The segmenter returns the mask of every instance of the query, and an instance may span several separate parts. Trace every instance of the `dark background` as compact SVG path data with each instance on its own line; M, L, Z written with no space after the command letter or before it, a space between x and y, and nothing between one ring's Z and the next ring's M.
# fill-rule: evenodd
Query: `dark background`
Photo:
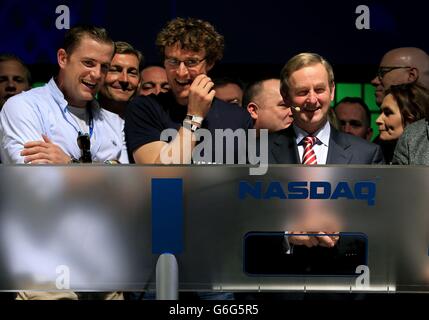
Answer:
M213 71L215 75L225 73L239 76L246 81L268 76L278 76L280 69L289 58L298 52L309 51L320 53L333 64L337 82L369 82L373 77L382 55L391 48L403 46L416 46L428 50L427 29L428 13L425 1L318 1L297 1L265 0L261 1L237 0L197 1L193 0L121 1L64 1L45 0L41 1L0 0L0 52L12 52L20 56L29 65L36 81L47 81L55 70L56 52L65 31L56 29L55 21L58 16L55 12L57 5L68 5L71 16L71 26L81 23L94 24L107 28L114 40L128 41L144 53L147 63L157 63L159 58L154 44L157 33L168 20L177 16L201 18L210 21L225 38L226 45L224 59ZM370 10L370 30L356 30L355 21L359 14L354 13L359 4L367 5Z

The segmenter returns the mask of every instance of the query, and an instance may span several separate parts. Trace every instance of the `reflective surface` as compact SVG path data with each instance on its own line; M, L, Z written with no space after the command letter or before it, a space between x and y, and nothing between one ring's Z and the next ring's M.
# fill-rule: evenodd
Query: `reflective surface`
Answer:
M154 287L157 254L152 254L151 197L151 178L183 178L184 213L183 252L178 257L180 290L289 290L310 291L314 290L367 291L429 291L428 232L428 198L425 194L429 183L429 169L422 167L317 167L271 166L266 176L249 176L247 167L196 166L192 167L82 166L71 167L25 166L0 167L1 196L0 235L1 239L0 264L0 290L25 289L53 290L68 287L75 290L142 290ZM349 276L333 273L329 276L255 276L244 272L244 238L248 232L275 232L281 235L285 230L318 231L325 229L328 221L334 221L340 233L361 233L367 236L367 258L369 270L369 285L361 286L356 282L358 274ZM375 187L374 198L368 187L358 187L361 182L371 182ZM295 199L303 196L307 192L307 199Z

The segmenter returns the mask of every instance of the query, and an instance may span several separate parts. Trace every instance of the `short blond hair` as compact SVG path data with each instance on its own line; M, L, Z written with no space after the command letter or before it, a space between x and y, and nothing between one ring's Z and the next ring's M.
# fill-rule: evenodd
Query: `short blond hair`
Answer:
M332 90L334 83L334 76L333 69L329 62L322 57L318 54L314 53L300 53L291 58L281 70L280 81L281 82L280 89L281 94L283 98L289 97L289 79L292 73L305 67L310 66L321 63L325 68L328 74L328 78L330 89Z

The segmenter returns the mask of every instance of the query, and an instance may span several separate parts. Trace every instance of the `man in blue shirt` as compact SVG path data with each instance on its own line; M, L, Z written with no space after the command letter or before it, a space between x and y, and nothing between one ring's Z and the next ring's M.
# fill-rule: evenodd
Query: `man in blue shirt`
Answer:
M34 89L10 98L4 106L0 115L1 158L4 163L59 164L65 164L78 161L91 162L118 161L122 163L128 163L128 159L122 127L123 123L119 116L101 108L95 100L95 96L103 84L115 50L114 44L104 29L93 27L73 27L65 36L63 46L57 51L57 58L59 66L59 72L57 77L50 80L48 84L43 87Z

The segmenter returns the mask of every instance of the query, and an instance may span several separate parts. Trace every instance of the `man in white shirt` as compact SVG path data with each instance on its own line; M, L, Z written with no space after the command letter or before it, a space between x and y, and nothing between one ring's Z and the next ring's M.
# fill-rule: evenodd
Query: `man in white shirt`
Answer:
M0 115L1 126L0 130L1 146L1 156L3 163L52 164L65 164L73 162L102 162L115 160L124 163L128 163L128 159L123 131L123 122L119 116L101 108L95 100L95 96L103 84L115 50L114 44L104 29L93 27L74 27L65 34L64 43L57 53L59 68L58 76L50 80L48 84L40 88L35 88L17 96L11 97L5 104Z
M123 120L117 115L101 108L95 100L95 96L103 84L115 50L114 44L104 29L89 26L73 27L66 33L63 45L57 52L59 68L58 76L52 79L45 86L33 89L8 99L4 106L0 115L1 126L0 131L2 159L4 163L37 164L65 164L73 162L102 162L115 160L128 164L128 159L123 131ZM33 291L19 291L17 299L83 299L85 294L64 290L55 292ZM109 299L123 299L123 294L119 292L109 292L111 293L89 294L85 296ZM22 246L27 244L20 239Z

